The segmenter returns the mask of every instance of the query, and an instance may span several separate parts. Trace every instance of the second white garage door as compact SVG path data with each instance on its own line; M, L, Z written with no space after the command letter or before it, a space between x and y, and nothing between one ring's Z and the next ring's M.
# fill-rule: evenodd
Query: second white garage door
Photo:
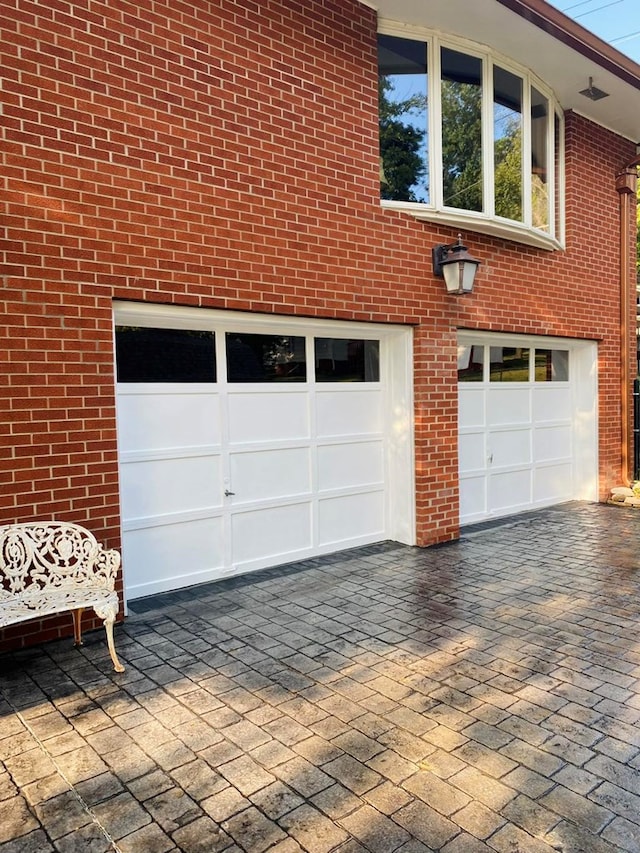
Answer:
M117 404L125 586L128 599L389 538L408 543L414 541L411 406L411 332L397 327L281 320L269 317L190 309L165 309L124 304L116 305Z
M458 343L459 419L460 520L462 525L576 499L597 501L597 347L595 342L460 332Z

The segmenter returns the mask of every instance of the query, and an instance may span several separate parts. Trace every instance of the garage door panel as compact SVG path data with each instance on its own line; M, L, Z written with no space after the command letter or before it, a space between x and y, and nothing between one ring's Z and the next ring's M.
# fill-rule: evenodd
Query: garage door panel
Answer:
M536 469L534 476L534 501L541 502L546 502L550 499L561 500L570 500L572 496L572 466L570 462L555 465L541 466Z
M121 499L123 516L128 519L199 510L209 507L219 507L222 503L222 480L221 459L219 455L168 459L156 459L127 463L121 466Z
M334 444L318 447L317 455L318 461L318 486L320 492L329 490L382 483L384 479L384 449L382 440L374 442L353 442L341 444Z
M231 393L228 398L228 420L229 440L231 444L273 441L286 441L308 439L310 435L309 395L305 392L294 393L280 392L271 389L268 393Z
M567 460L571 458L572 452L572 431L570 426L566 425L559 426L537 427L534 432L534 450L536 460L543 462L558 459Z
M318 527L319 541L322 546L335 545L361 537L366 538L384 535L384 493L380 491L321 499L318 505Z
M312 528L312 506L310 501L288 505L233 513L231 520L232 552L234 556L234 564L240 568L255 561L274 560L284 562L293 557L299 552L311 549L313 545Z
M484 388L470 385L466 383L460 386L464 389L464 393L460 395L459 404L459 428L464 429L476 427L484 427L486 419L485 406L486 396Z
M460 514L468 523L474 521L480 520L486 517L487 511L486 478L484 474L480 476L463 476L460 480Z
M533 396L533 417L536 422L555 421L555 422L571 418L571 397L567 392L566 387L560 386L554 386L550 384L535 385Z
M316 400L317 408L317 434L319 438L326 438L336 436L374 434L383 432L383 419L381 403L381 394L377 391L355 391L350 389L332 392L322 390L318 392Z
M268 449L256 451L230 453L231 483L235 501L253 501L299 495L311 491L311 453L308 447L296 448Z
M121 393L118 400L119 448L121 453L177 448L211 446L220 444L220 404L218 396L210 391L201 393L180 393L176 390L152 393L131 393L130 388L127 393Z
M527 424L531 421L531 413L530 390L526 388L518 388L507 383L498 387L491 387L488 392L487 407L487 422L488 426L506 425Z
M130 530L125 529L126 545L124 568L130 563L138 568L127 584L127 598L132 599L213 579L219 575L223 567L223 527L221 518L217 517Z
M484 469L486 465L486 450L485 433L484 432L469 432L461 433L459 439L459 452L460 470L466 472L472 471L478 469Z
M532 470L521 470L497 473L492 472L488 485L488 503L494 512L506 511L513 512L517 511L523 507L531 504L532 494Z
M532 460L531 455L531 432L529 428L524 429L495 431L489 433L488 443L492 466L497 467L530 464Z

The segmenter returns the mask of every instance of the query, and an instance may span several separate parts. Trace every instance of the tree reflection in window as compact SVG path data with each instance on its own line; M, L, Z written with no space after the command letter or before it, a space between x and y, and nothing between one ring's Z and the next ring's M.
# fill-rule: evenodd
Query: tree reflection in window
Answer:
M490 350L490 368L489 373L491 382L529 382L530 348L492 346Z
M421 204L437 210L467 211L523 225L560 238L563 233L560 198L563 150L563 118L549 91L546 95L525 69L509 71L479 46L473 55L441 44L437 33L428 40L379 34L380 198L390 202ZM483 126L483 117L489 120L489 126ZM433 172L434 163L443 167Z
M445 206L474 211L483 211L482 132L482 60L447 48L441 49L442 72L441 95L442 121L443 197Z
M523 173L522 150L522 79L498 66L494 66L494 165L495 211L496 215L517 221L523 221Z
M389 200L415 202L429 202L428 170L427 45L421 42L386 36L379 37L379 129L381 198Z
M568 381L569 377L569 352L565 350L541 349L535 349L535 364L534 373L536 382L549 382Z
M315 338L315 359L316 381L321 382L378 382L380 378L379 351L379 340L370 340L331 338Z
M532 86L531 93L531 185L532 223L534 227L548 231L550 220L548 182L548 128L549 104L548 99Z
M306 380L305 338L301 337L240 333L226 333L227 380L232 383L301 382Z

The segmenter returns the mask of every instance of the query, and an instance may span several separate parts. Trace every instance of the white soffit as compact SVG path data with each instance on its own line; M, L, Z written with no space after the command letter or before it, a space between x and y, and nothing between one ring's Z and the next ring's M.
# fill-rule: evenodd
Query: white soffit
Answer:
M542 0L360 0L366 5L375 9L380 20L391 21L457 35L488 47L528 68L553 89L563 109L575 111L633 141L640 141L640 66ZM593 101L579 93L588 87L590 77L595 87L608 93L608 97Z

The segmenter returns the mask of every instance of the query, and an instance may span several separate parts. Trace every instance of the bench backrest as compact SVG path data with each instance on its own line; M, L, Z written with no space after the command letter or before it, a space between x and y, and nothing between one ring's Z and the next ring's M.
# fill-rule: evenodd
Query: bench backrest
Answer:
M120 554L114 550L105 550L87 529L72 523L48 520L44 521L12 524L0 527L0 589L16 594L31 588L40 589L85 586L90 586L113 590L120 561Z

